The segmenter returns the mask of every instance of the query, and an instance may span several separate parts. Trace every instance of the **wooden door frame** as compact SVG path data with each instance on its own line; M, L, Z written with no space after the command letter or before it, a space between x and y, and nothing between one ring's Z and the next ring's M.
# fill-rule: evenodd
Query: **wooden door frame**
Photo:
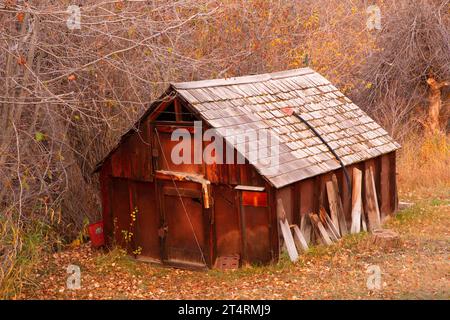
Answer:
M160 244L161 260L163 264L180 268L195 269L203 269L212 267L212 261L213 251L211 239L213 225L210 223L211 219L211 213L214 208L205 209L203 196L201 196L202 214L202 224L204 235L204 240L202 253L206 263L203 267L196 264L171 262L168 258L166 241L167 235L160 237ZM171 181L165 179L157 179L156 182L157 196L159 204L160 220L161 224L159 229L167 227L165 205L164 203L166 195L164 191L164 187L171 187L164 184ZM186 197L190 197L190 190L185 188L179 187L177 186L178 189L183 189L187 192L184 192ZM196 183L201 184L194 181L185 181L187 182ZM180 182L178 181L174 183Z

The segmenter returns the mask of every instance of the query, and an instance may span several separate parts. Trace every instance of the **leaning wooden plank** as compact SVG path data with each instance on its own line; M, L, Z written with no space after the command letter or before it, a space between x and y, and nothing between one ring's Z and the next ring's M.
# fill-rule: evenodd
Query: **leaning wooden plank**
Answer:
M345 215L343 207L341 194L340 192L338 183L337 178L335 174L333 174L332 177L332 181L334 189L335 196L337 204L338 212L337 211L339 222L339 226L341 235L345 235L348 234L348 229Z
M319 215L322 223L326 228L329 234L333 241L337 241L339 238L339 233L335 226L334 225L331 219L323 207L322 207L319 212Z
M339 229L339 221L337 203L335 196L333 182L331 181L327 181L326 184L327 192L329 203L330 211L331 215L331 219L333 223L337 230ZM340 232L339 235L340 237Z
M320 237L326 245L331 245L332 243L332 242L328 234L320 220L317 214L310 214L311 221L312 221L319 231Z
M365 194L367 206L366 211L368 222L369 231L372 231L381 227L380 216L377 198L375 183L374 179L373 170L371 166L370 166L365 169Z
M296 249L294 241L291 230L290 229L289 224L286 218L286 215L283 204L282 199L278 198L277 201L277 208L280 226L282 233L286 246L290 260L294 262L298 260L298 253Z
M364 232L368 232L367 231L366 216L364 211L364 207L362 207L361 210L361 227Z
M362 198L361 194L362 190L362 171L356 168L353 169L352 198L352 209L351 213L352 217L351 233L359 233L361 229L361 220L362 202Z
M308 249L308 245L306 241L306 240L301 232L300 228L296 225L293 226L294 232L294 241L296 244L298 249L303 251L307 251Z
M304 214L303 216L302 214L301 220L300 229L308 245L311 241L312 243L312 229L311 222L309 216L309 214Z
M294 262L298 260L298 253L296 249L294 240L288 223L287 220L281 221L283 220L279 220L282 233L286 246L290 260Z

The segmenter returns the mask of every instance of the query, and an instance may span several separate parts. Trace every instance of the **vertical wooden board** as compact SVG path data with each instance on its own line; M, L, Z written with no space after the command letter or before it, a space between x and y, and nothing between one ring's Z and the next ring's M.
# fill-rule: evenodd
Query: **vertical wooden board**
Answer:
M250 184L250 180L248 176L248 165L244 164L240 164L240 171L239 169L240 177L240 184L244 185L248 185Z
M367 225L367 218L365 213L364 206L363 207L361 210L361 229L365 232L369 231L368 230Z
M318 191L317 189L318 195L317 204L317 208L315 208L314 212L319 212L319 211L321 207L325 208L325 210L329 212L330 211L327 193L327 190L326 185L328 181L331 181L331 173L326 173L317 177L318 185Z
M112 245L113 227L113 220L111 208L111 187L112 189L110 176L111 172L111 157L105 161L102 167L99 175L100 189L101 193L102 213L102 218L104 225L104 231L105 243L108 247Z
M234 200L235 196L235 192L231 187L224 185L216 185L213 186L215 198L214 207L214 225L216 237L216 256L222 256L236 254L241 255L241 236L239 226L239 219Z
M381 156L380 156L373 159L374 161L373 172L374 182L376 190L377 198L379 200L378 203L379 208L381 205L381 197L380 199L381 191Z
M136 193L133 207L138 209L136 216L135 226L135 235L136 239L135 244L136 255L147 257L157 261L161 261L161 256L160 239L158 234L158 230L161 225L159 207L155 205L157 202L154 190L155 188L154 183L133 181L135 182L129 182L134 185L134 189Z
M335 192L334 188L333 183L331 180L326 183L326 187L329 201L329 205L331 216L331 220L337 230L339 230L339 220L338 207L337 200L335 196ZM340 232L339 235L340 237Z
M218 156L217 151L214 155L208 152L204 154L204 158L205 164L204 163L205 178L211 182L212 183L218 183L219 181L218 170L218 166L221 166L220 161L218 161ZM212 142L204 142L204 146L206 146L210 144Z
M398 208L398 200L397 179L396 158L396 151L389 153L390 167L390 174L389 172L390 177L391 197L391 204L390 209L391 207L391 213L397 212Z
M144 177L143 172L145 160L145 154L143 146L141 141L140 132L135 132L128 138L128 153L127 157L130 162L131 173L130 171L130 178L141 179Z
M375 183L373 175L373 166L369 164L365 169L365 173L364 177L365 187L366 209L365 207L368 220L368 227L370 231L381 228L380 215L378 205L376 190Z
M219 177L220 183L227 184L229 183L228 166L230 165L226 164L223 164L219 166L220 168L219 172L220 174L220 179Z
M247 254L247 261L253 263L267 263L271 261L272 257L270 241L270 208L266 207L262 207L242 206L243 216L245 220L245 243Z
M144 129L146 133L145 136L145 148L147 156L146 155L145 172L145 179L153 181L153 174L154 176L153 167L153 158L152 151L154 147L153 140L153 133L154 127L151 122L147 121L145 121L145 125L143 131Z
M293 218L292 220L293 224L300 225L301 221L300 214L300 183L295 183L291 185L292 195L292 204Z
M389 155L382 155L381 158L380 186L381 205L380 210L381 217L381 221L383 221L389 216L391 212L390 207L391 196L390 179L390 168Z
M340 186L342 187L339 189L343 191L341 193L343 210L345 218L346 218L347 226L350 226L352 222L352 217L351 213L352 209L352 193L351 195L352 190L351 189L352 185L349 186L345 177L345 173L341 172ZM345 169L347 169L349 175L350 181L352 178L352 171L354 167L355 166L349 166Z
M346 221L346 219L343 208L342 199L342 195L339 188L339 184L337 180L336 175L332 174L332 180L334 192L334 197L336 200L337 206L337 210L339 221L339 229L341 234L344 235L348 234L348 229Z
M233 185L237 185L237 180L238 182L237 175L238 171L237 170L237 165L235 164L231 164L229 165L228 166L228 170L229 184Z
M130 136L125 139L125 140L121 145L119 148L121 150L119 154L120 155L121 171L121 177L126 178L131 178L132 176L132 171L131 150L129 142L130 140Z
M218 169L216 164L209 164L205 165L205 171L206 177L204 177L212 183L219 183L217 172Z
M310 178L299 182L300 196L300 216L302 217L314 211L314 192L315 180L314 178Z
M250 166L251 178L251 185L256 186L260 186L265 184L265 181L260 174L256 171L255 167L252 166L248 164L249 168Z
M111 158L111 162L112 170L111 172L113 177L126 177L125 174L124 165L128 165L123 161L124 153L124 148L125 148L123 144L122 144L118 146L118 148L112 153Z
M111 204L113 223L113 229L114 239L117 245L123 247L124 249L128 249L128 244L125 237L125 234L134 230L130 230L130 204L128 182L126 179L118 178L111 178Z
M271 247L272 261L277 261L280 251L279 253L280 248L279 243L279 227L277 215L276 196L276 192L274 188L266 181L265 186L268 193L269 208L270 222L269 226L270 234L270 243Z
M307 214L306 214L301 217L301 221L300 228L303 235L308 245L311 241L312 243L312 227L311 222L309 217L309 213Z
M313 210L309 213L314 212L319 212L320 207L320 203L319 199L321 195L320 188L321 190L321 180L320 176L317 176L312 178L314 182L313 187Z
M277 197L277 214L281 232L287 249L290 260L294 262L298 260L298 253L296 249L295 244L289 224L288 220L286 219L287 215L285 211L284 204L282 199Z
M151 181L153 180L152 155L152 150L151 129L148 127L150 126L148 122L141 122L139 125L139 132L135 135L137 135L137 141L138 155L139 155L137 159L138 177L134 177L142 180Z
M353 187L352 192L352 216L351 233L359 233L361 228L362 200L362 171L355 167L352 173L352 183Z
M205 235L203 206L200 198L184 196L176 196L164 193L163 197L164 215L168 230L165 240L165 249L168 262L176 264L199 265L203 265L207 263L205 255L207 250L205 240ZM197 184L177 182L177 187L187 189L201 191L201 185ZM172 182L166 182L167 186L173 186Z
M293 201L292 190L290 186L288 186L277 190L277 199L281 199L286 217L288 219L288 223L292 223L293 219L293 205L292 207Z

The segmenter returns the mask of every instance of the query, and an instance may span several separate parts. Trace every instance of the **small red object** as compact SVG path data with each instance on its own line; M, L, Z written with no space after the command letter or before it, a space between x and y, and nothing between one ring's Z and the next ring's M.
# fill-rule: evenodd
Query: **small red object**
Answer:
M91 241L92 246L96 248L100 247L104 245L104 238L103 225L103 221L101 221L88 225L88 230Z
M286 108L282 108L281 111L287 115L292 115L294 112L294 108L290 107L284 107Z

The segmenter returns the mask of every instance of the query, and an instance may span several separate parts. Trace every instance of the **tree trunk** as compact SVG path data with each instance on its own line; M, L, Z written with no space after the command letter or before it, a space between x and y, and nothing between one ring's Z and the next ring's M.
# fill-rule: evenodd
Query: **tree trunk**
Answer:
M429 77L427 80L429 87L429 95L428 97L429 101L428 116L426 121L427 125L426 129L428 134L435 134L440 132L440 128L439 119L442 103L441 98L441 90L444 86L448 86L450 84L446 81L440 82L436 81L433 77Z

